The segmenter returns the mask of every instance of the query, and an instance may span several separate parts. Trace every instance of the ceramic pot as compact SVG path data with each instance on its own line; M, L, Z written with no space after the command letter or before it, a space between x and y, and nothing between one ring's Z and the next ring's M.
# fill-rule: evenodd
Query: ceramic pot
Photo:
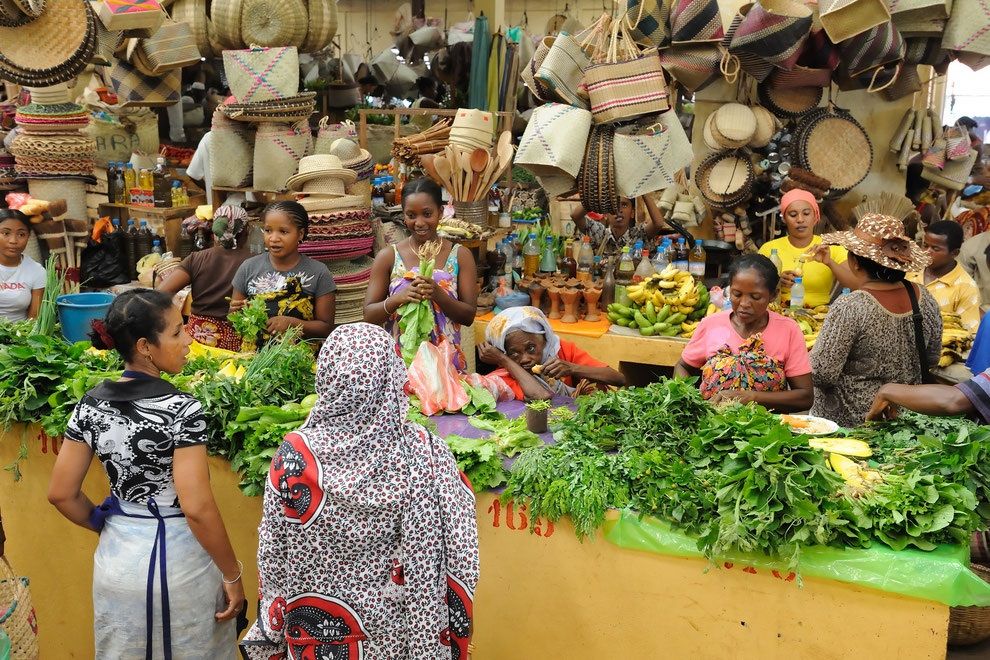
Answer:
M543 293L546 289L541 282L537 280L533 280L528 286L528 290L530 297L532 306L542 310L542 301Z
M540 434L547 432L548 428L548 410L533 410L527 407L526 410L526 418L527 428L531 433Z
M586 313L585 320L591 322L598 321L600 317L598 306L598 302L602 293L602 289L597 287L589 287L584 290L584 298L586 305Z
M581 297L580 291L572 288L566 288L561 290L561 296L564 306L564 311L561 320L562 323L578 323L578 308Z
M560 309L561 303L561 289L556 286L550 286L547 290L551 305L548 317L550 319L560 319L561 317Z

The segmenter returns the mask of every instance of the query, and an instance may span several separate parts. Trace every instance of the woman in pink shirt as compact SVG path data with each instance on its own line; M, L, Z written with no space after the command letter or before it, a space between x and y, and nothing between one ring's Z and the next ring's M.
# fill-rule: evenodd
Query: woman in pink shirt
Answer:
M683 351L680 360L674 369L674 376L701 376L700 387L703 396L715 403L729 400L757 403L777 412L795 412L808 410L814 402L810 362L802 332L795 321L767 309L778 293L779 275L773 263L765 255L749 254L734 260L729 270L732 311L718 313L704 319Z

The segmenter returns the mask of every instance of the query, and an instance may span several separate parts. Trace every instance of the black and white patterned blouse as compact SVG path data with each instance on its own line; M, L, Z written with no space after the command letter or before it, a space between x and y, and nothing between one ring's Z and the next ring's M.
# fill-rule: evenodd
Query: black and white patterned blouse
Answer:
M122 382L106 381L86 394L76 406L65 434L66 439L87 444L101 461L108 476L112 493L123 501L144 504L153 498L160 507L179 507L173 479L173 453L175 449L206 443L206 420L200 403L193 397L179 391L165 381L158 379L143 379Z

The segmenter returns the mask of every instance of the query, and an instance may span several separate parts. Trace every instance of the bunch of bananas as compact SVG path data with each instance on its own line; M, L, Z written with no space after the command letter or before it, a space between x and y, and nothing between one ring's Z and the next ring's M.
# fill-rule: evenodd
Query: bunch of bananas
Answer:
M939 367L947 367L957 362L964 362L964 355L973 345L973 335L962 326L960 316L942 311L942 318L943 322L942 349L939 363Z
M716 311L710 300L709 292L703 283L695 283L691 275L669 265L665 270L627 288L626 293L631 303L629 306L616 303L608 306L608 317L614 323L625 327L638 328L642 336L691 337L703 317Z
M800 327L808 349L812 348L816 340L829 308L829 305L822 305L812 308L793 308L782 304L777 301L768 306L770 310L793 319Z

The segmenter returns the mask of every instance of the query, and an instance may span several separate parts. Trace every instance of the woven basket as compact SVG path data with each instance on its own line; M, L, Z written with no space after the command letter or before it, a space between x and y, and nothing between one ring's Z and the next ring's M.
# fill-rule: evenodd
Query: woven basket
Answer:
M17 28L0 27L0 79L28 86L48 86L71 80L84 70L95 52L97 44L96 16L89 3L70 0L49 0L49 4L41 17Z
M213 118L210 157L214 185L224 187L238 187L249 185L252 180L255 138L253 128L250 124L233 122L216 112Z
M856 36L890 20L890 13L884 0L823 0L819 3L821 9L820 20L823 28L831 41L837 43Z
M314 153L319 154L327 154L331 153L330 149L332 144L338 139L344 138L356 141L358 137L355 125L349 120L342 123L330 123L329 117L323 117L319 123L319 128L314 147Z
M236 98L238 103L254 103L287 99L299 95L299 73L298 52L295 47L278 48L254 48L242 50L228 50L223 52L224 69L232 95Z
M204 0L177 0L171 5L170 12L173 20L187 23L191 29L197 48L204 57L208 57L213 53L213 49L208 38L207 26L208 22Z
M31 178L28 182L28 189L32 197L39 199L65 199L67 210L64 217L79 220L87 219L86 185L83 181L60 179L44 180Z
M990 607L950 607L948 630L948 645L953 646L963 646L975 644L990 639ZM986 582L990 583L990 567L977 564L971 564L970 569L978 576Z
M675 183L675 174L691 164L693 156L692 145L674 111L668 111L660 116L658 122L663 128L662 132L640 131L626 127L618 130L615 136L615 147L614 160L618 193L625 197L634 198L669 187ZM623 131L635 131L630 135Z
M756 118L757 127L753 137L747 145L753 148L764 148L770 141L777 128L777 121L772 112L761 106L750 106Z
M758 92L761 103L775 115L779 117L796 117L817 108L824 94L824 90L820 87L807 87L781 88L761 83L758 88Z
M305 53L314 53L320 51L329 46L337 32L338 24L338 12L336 0L308 0L307 6L308 16L308 30L301 46L300 50Z
M265 102L249 104L230 104L221 106L217 109L228 118L234 120L242 122L270 122L293 123L309 118L315 110L315 96L311 92L297 97L276 102Z
M241 23L241 34L243 42L252 46L273 47L292 46L297 48L301 47L307 36L308 14L303 0L279 0L275 2L268 0L243 0Z
M241 31L242 12L243 0L213 0L210 11L209 16L216 41L224 50L235 50L244 48L246 44L243 41Z
M747 157L736 155L733 151L713 153L699 165L695 174L695 183L704 199L711 205L720 208L730 208L744 201L750 193L754 177L754 170L751 162Z
M4 557L0 557L0 629L5 631L11 642L11 657L18 660L36 659L39 655L37 635L37 622L30 591L28 578L16 576L8 560Z
M582 167L587 139L592 122L592 117L589 111L562 104L551 103L539 107L534 110L523 135L514 162L539 177L576 177Z
M792 69L812 28L812 12L809 7L793 0L762 0L754 5L736 27L728 52L738 55L746 54L774 66L787 70Z
M258 127L255 143L254 156L254 188L258 190L280 192L286 190L286 181L296 173L301 159L310 153L312 146L312 138L307 121L302 121L294 124L261 123Z
M863 127L845 111L838 110L819 114L805 124L797 144L799 161L802 167L830 181L832 185L831 195L841 196L863 181L871 170L873 159L873 148L868 135Z

